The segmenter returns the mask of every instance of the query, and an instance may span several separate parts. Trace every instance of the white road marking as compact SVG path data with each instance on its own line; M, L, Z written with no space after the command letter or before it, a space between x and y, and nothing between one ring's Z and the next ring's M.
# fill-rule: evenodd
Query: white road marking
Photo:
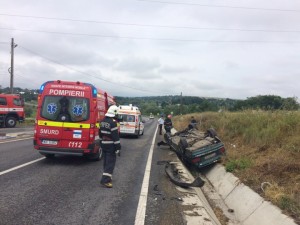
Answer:
M136 215L135 220L135 225L144 225L145 221L145 217L147 201L148 192L151 167L153 152L155 140L158 128L157 127L152 141L152 142L148 157L147 164L145 170L142 187L141 190L138 206Z
M32 164L41 160L45 159L45 157L43 157L38 159L37 159L27 163L20 165L4 171L0 172L0 176L10 172L26 166Z
M11 140L10 138L10 140L6 140L2 141L0 139L0 144L3 143L7 143L19 141L30 139L34 138L33 137L29 137L27 138L15 139Z

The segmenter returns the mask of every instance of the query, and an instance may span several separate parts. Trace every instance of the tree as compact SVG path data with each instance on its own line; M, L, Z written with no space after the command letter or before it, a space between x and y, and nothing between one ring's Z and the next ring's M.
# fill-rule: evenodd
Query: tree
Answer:
M270 95L266 95L264 96L260 95L255 97L247 98L247 100L242 101L244 100L237 101L234 107L233 106L233 110L252 109L273 110L279 110L283 109L288 110L297 110L299 109L299 105L296 100L296 98L288 98L284 99L279 96Z

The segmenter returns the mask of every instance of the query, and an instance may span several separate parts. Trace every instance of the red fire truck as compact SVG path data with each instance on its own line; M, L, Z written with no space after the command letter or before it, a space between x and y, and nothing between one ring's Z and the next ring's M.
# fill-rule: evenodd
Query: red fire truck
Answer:
M16 126L17 121L22 122L24 121L25 117L24 106L24 102L19 94L0 94L0 127L6 127L11 128Z
M99 89L91 84L79 82L59 81L48 81L41 86L38 97L38 106L35 124L34 143L34 148L38 150L40 154L44 155L48 158L52 157L56 154L87 156L92 159L100 160L102 155L102 151L100 147L99 136L99 123L103 118L109 106L115 104L114 97Z

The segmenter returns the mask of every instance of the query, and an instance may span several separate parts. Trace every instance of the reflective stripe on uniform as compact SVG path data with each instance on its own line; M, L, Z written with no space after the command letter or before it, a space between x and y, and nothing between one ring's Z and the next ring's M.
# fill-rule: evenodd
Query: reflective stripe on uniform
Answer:
M38 125L43 126L59 127L72 128L90 128L90 124L84 123L78 123L62 122L48 121L42 120L38 120Z
M118 130L118 127L115 127L111 129L111 131Z
M116 141L116 142L113 143L115 144L120 144L120 141Z
M106 134L111 134L111 132L102 130L99 132Z
M100 143L105 144L113 144L115 142L111 141L103 141Z
M103 177L104 176L112 177L112 174L107 173L103 173Z

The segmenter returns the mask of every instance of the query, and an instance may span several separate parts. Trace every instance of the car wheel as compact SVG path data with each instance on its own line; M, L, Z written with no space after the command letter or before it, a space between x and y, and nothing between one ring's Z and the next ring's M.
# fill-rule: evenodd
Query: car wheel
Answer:
M16 119L17 118L13 117L9 116L11 117L7 117L5 123L5 124L7 128L12 128L16 126Z
M209 136L213 138L215 138L216 135L217 137L217 135L216 131L212 128L211 128L207 130L208 137Z
M186 149L188 146L188 144L186 138L181 137L180 140L180 145L184 148L182 149Z

